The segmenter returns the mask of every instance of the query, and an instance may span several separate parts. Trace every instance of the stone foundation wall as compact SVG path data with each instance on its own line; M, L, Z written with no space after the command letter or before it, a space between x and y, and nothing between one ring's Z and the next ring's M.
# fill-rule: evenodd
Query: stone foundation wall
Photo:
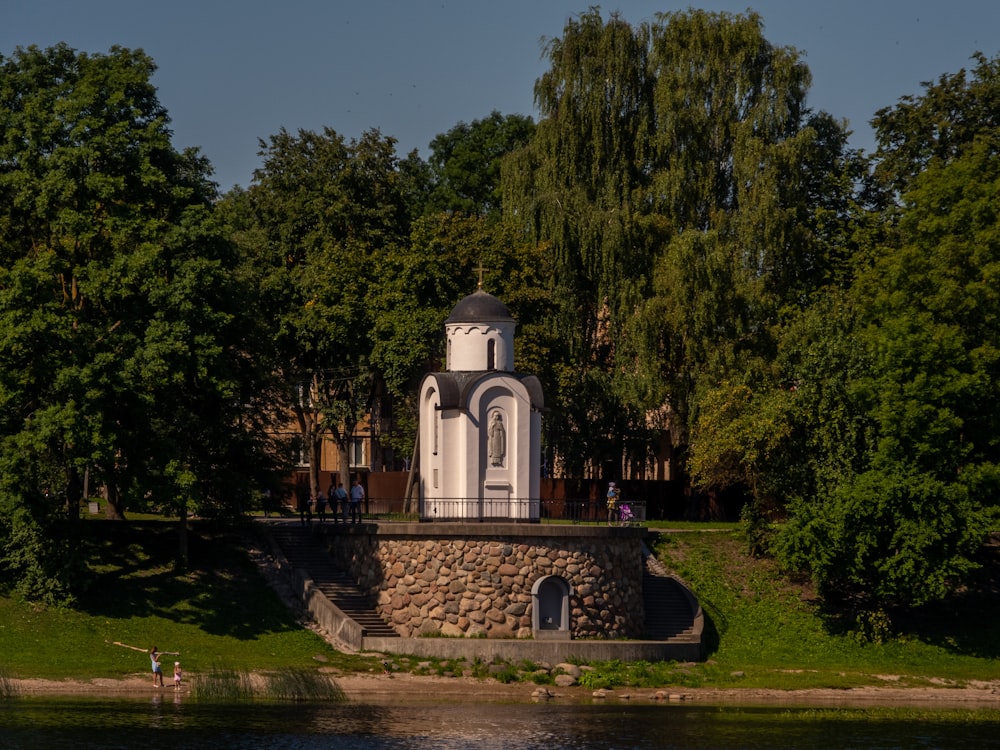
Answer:
M499 524L367 524L329 531L328 542L332 556L376 602L381 615L404 637L433 634L493 638L532 637L532 588L538 579L555 574L570 584L569 629L573 638L641 638L644 618L642 582L641 529L552 527Z

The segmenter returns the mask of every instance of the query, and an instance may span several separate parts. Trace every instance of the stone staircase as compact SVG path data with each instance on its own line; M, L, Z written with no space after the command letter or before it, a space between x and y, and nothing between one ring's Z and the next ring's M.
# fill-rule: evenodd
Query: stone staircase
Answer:
M371 600L344 572L337 569L326 549L311 533L311 527L285 523L273 525L270 530L272 537L292 567L305 572L319 591L342 612L361 627L364 637L399 637L398 633L379 616Z
M645 612L645 637L651 640L689 640L700 636L696 633L698 614L695 603L680 581L670 574L643 544L644 567L643 578L643 596Z

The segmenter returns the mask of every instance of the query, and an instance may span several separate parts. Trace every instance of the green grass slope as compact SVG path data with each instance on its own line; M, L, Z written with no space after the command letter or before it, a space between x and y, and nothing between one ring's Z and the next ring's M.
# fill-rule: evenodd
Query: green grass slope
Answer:
M382 669L375 656L340 654L297 621L267 584L244 550L245 533L195 523L190 534L190 568L177 574L172 563L178 547L175 524L152 521L122 523L96 521L85 523L92 583L74 610L45 609L0 596L0 676L10 678L82 679L111 678L150 672L147 656L113 643L181 652L180 661L188 673L213 671L306 670L328 665L346 672ZM708 661L698 664L604 664L585 674L585 683L594 687L687 685L692 686L780 688L851 687L862 685L933 686L1000 680L1000 643L994 625L1000 613L998 547L988 548L982 573L973 586L939 606L917 612L901 623L902 632L881 643L866 642L845 629L835 613L825 612L805 588L782 575L770 561L748 557L738 532L734 530L688 530L679 533L661 532L652 540L656 555L690 585L707 614ZM174 657L164 657L168 679Z
M709 652L707 664L685 669L685 680L703 685L789 688L843 688L862 685L923 686L959 685L1000 679L1000 645L995 626L1000 613L1000 599L997 595L997 548L994 544L984 550L982 571L972 587L956 593L949 601L898 618L895 630L880 642L858 637L857 628L848 628L843 613L825 611L812 595L808 586L793 582L779 572L772 561L748 557L738 531L691 532L659 534L653 546L658 558L690 585L706 613Z
M172 565L179 545L174 523L145 521L137 523L91 522L85 523L92 581L75 609L40 609L28 603L0 597L0 672L11 678L111 678L151 671L149 660L145 654L113 644L117 642L145 649L155 645L162 651L179 651L180 657L163 656L164 671L168 679L176 658L190 672L218 669L251 671L256 670L314 668L322 664L338 664L348 669L356 666L357 658L340 655L314 633L302 627L266 583L245 551L241 534L196 524L189 535L189 569L178 574Z

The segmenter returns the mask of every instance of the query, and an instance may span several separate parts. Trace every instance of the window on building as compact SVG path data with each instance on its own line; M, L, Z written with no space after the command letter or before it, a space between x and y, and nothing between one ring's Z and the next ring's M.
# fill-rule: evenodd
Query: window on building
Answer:
M368 449L367 451L368 442L366 438L362 437L353 437L349 449L349 455L350 465L352 468L359 467L368 467Z
M302 381L297 384L297 395L298 403L301 407L311 409L313 406L312 390L308 381Z
M291 444L292 452L292 460L299 466L309 466L310 462L309 457L309 452L304 441L301 436L297 435L292 438Z

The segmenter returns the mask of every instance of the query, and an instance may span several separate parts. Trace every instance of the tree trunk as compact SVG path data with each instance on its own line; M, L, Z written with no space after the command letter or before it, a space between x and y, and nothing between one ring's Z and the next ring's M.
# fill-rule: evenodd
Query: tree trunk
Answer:
M308 474L311 499L317 495L319 488L319 466L321 454L321 436L317 420L317 414L309 404L310 394L301 394L294 408L299 427L302 443L307 453L309 461Z
M414 441L413 454L408 475L406 488L404 496L404 513L413 513L413 492L418 475L417 465L419 458L419 449L420 431L418 428Z
M69 467L67 471L67 478L65 490L67 516L70 529L69 536L71 545L75 548L79 540L80 512L80 504L82 496L82 481L78 470L74 467Z
M122 521L126 520L117 482L112 476L106 484L106 491L107 497L105 513L105 518L109 520L115 520Z
M309 474L311 498L314 500L318 495L320 490L320 467L322 455L322 437L318 430L314 429L313 433L310 435L309 452Z
M188 534L188 530L187 523L188 519L186 503L180 507L178 523L178 554L176 564L178 571L187 571L189 559Z
M349 448L351 436L345 429L344 434L336 442L338 451L340 471L346 489L350 494L352 476L350 465L350 453Z

